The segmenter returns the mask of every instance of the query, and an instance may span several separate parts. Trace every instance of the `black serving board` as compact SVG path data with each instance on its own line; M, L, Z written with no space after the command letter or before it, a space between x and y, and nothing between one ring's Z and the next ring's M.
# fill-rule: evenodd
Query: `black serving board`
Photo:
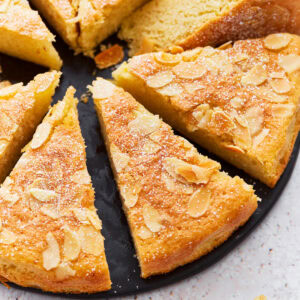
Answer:
M243 172L228 164L200 147L197 147L199 152L221 162L223 170L233 176L238 175L247 182L254 185L258 195L262 199L255 213L245 225L234 233L226 242L207 255L194 262L181 267L166 275L155 276L146 280L140 278L140 270L125 216L122 211L120 199L110 166L103 139L101 135L98 121L91 97L87 104L80 102L78 106L81 128L87 147L87 164L96 193L96 199L95 204L98 209L99 215L103 222L103 228L102 232L105 238L105 248L112 281L112 290L105 292L88 295L84 294L78 295L60 295L69 298L106 298L118 296L122 296L144 292L175 283L202 271L218 261L237 246L264 218L279 198L291 175L298 155L300 144L300 135L298 138L288 166L275 188L271 189L250 177ZM53 104L62 99L67 88L72 84L76 89L78 98L87 91L87 87L98 75L109 79L114 68L100 71L96 67L92 59L80 55L74 56L73 53L58 36L55 46L64 62L61 81L54 97ZM46 69L5 55L0 55L0 63L3 71L0 75L0 79L27 83L37 74L47 71ZM55 295L50 293L45 293L39 290L31 288L23 288L10 283L15 288L42 294ZM113 44L117 42L122 44L116 37L112 37L106 42Z

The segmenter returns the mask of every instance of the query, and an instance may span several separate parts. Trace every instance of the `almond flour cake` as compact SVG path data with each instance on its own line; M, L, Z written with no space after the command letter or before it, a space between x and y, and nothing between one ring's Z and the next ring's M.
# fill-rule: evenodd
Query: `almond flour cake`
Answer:
M85 146L79 125L77 109L77 100L73 97L75 89L69 88L64 99L53 107L43 121L38 127L31 142L26 146L25 151L10 175L3 184L0 190L0 276L7 280L26 287L33 287L52 292L81 293L88 293L97 292L109 289L111 284L104 249L104 239L101 233L101 223L94 206L94 192L86 165Z
M174 45L178 45L186 49L191 49L200 46L215 46L231 40L235 40L261 37L272 33L281 32L288 32L300 34L300 0L294 0L189 0L152 0L139 9L132 15L125 19L121 27L119 37L127 41L131 49L131 54L150 52L156 50L165 50Z
M120 192L124 208L132 234L142 272L141 276L145 278L157 274L166 273L179 266L190 262L209 252L222 243L240 226L244 224L256 209L258 199L255 195L253 188L238 177L233 178L220 171L220 164L198 153L196 149L185 139L174 134L171 128L156 116L150 113L129 94L104 79L98 78L90 89L93 94L94 101L114 173Z
M58 70L62 67L62 62L52 43L55 40L53 35L49 31L36 11L32 10L26 0L0 0L0 52L47 67Z
M124 63L113 75L119 85L129 92L152 112L157 113L166 121L188 137L271 187L274 187L288 163L300 126L299 102L300 96L300 37L296 35L278 33L259 39L239 41L232 46L229 42L218 49L209 47L199 48L174 55L162 52L152 53L134 57L128 63Z
M11 170L21 154L21 149L29 142L33 135L36 128L47 112L52 99L52 97L59 82L60 73L55 71L50 72L38 75L24 87L22 83L11 85L7 81L0 89L0 173L0 184L2 182Z
M94 52L95 47L106 38L117 30L122 20L142 4L147 0L63 0L32 0L32 2L59 33L65 41L67 43L74 49L76 53L82 52L87 55L92 56Z

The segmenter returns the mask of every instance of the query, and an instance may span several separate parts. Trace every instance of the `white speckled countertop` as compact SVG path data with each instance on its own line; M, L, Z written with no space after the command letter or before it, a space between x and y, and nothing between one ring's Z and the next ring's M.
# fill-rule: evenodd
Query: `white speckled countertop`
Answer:
M141 300L194 299L217 300L221 299L228 300L234 299L243 300L252 300L257 296L263 294L270 300L300 300L300 159L299 159L289 182L275 206L263 221L245 241L222 260L205 271L189 279L167 287L145 294L123 298L124 300L135 299ZM43 296L13 289L9 290L1 285L0 290L0 299L29 300L62 299L62 298Z

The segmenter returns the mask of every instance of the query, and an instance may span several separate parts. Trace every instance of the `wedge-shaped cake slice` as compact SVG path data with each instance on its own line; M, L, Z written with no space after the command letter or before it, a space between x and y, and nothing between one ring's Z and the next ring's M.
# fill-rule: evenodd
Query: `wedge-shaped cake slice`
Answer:
M54 37L47 28L36 11L32 10L26 0L0 0L0 52L47 67L58 70L61 68L62 62L57 52L52 44Z
M93 55L93 49L106 38L117 30L122 20L142 4L146 2L146 0L111 0L107 1L91 0L69 1L71 0L31 0L34 4L54 27L68 44L77 52L83 52L87 55Z
M200 46L216 46L231 40L236 40L248 38L255 38L278 32L288 32L300 34L300 0L216 0L212 1L208 0L152 0L126 19L121 26L119 37L127 41L131 49L131 54L150 52L156 50L165 50L175 45L179 45L185 49L191 49Z
M299 131L300 117L298 110L300 95L300 36L285 34L274 34L262 39L239 41L232 46L228 45L226 50L214 49L209 47L196 49L175 55L160 52L142 55L134 58L127 64L122 65L114 74L117 83L131 93L152 112L160 114L171 125L193 140L271 187L275 186L287 164Z
M21 83L9 85L0 88L0 183L4 180L11 170L21 154L21 149L29 142L33 135L36 128L47 112L51 102L55 89L59 82L60 73L54 71L38 75L30 82L25 86Z
M152 115L129 94L109 82L99 78L93 84L92 90L96 108L115 176L119 189L139 259L143 278L156 274L168 272L179 266L190 262L207 253L223 242L240 226L244 224L256 209L258 199L255 195L252 187L238 177L233 178L220 171L220 164L198 153L196 149L185 139L175 135L169 126L161 121L158 116Z
M53 292L80 293L91 293L109 289L111 284L104 249L104 240L100 232L101 228L101 223L94 206L94 193L86 165L85 146L80 130L76 106L78 101L73 97L75 90L70 87L64 99L53 107L43 121L38 127L31 142L26 146L25 151L10 175L3 184L0 190L0 275L7 280L26 287L34 287Z

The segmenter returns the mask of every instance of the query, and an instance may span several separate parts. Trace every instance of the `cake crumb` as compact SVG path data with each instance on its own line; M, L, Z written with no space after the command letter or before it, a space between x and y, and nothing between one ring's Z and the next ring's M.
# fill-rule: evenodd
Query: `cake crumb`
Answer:
M116 44L115 45L111 47L104 50L97 55L96 54L95 60L94 58L96 64L99 69L104 69L115 65L122 61L124 57L124 53L123 49L120 45Z
M89 96L88 92L83 94L82 94L80 98L80 101L86 104L86 102L87 104L89 100Z

